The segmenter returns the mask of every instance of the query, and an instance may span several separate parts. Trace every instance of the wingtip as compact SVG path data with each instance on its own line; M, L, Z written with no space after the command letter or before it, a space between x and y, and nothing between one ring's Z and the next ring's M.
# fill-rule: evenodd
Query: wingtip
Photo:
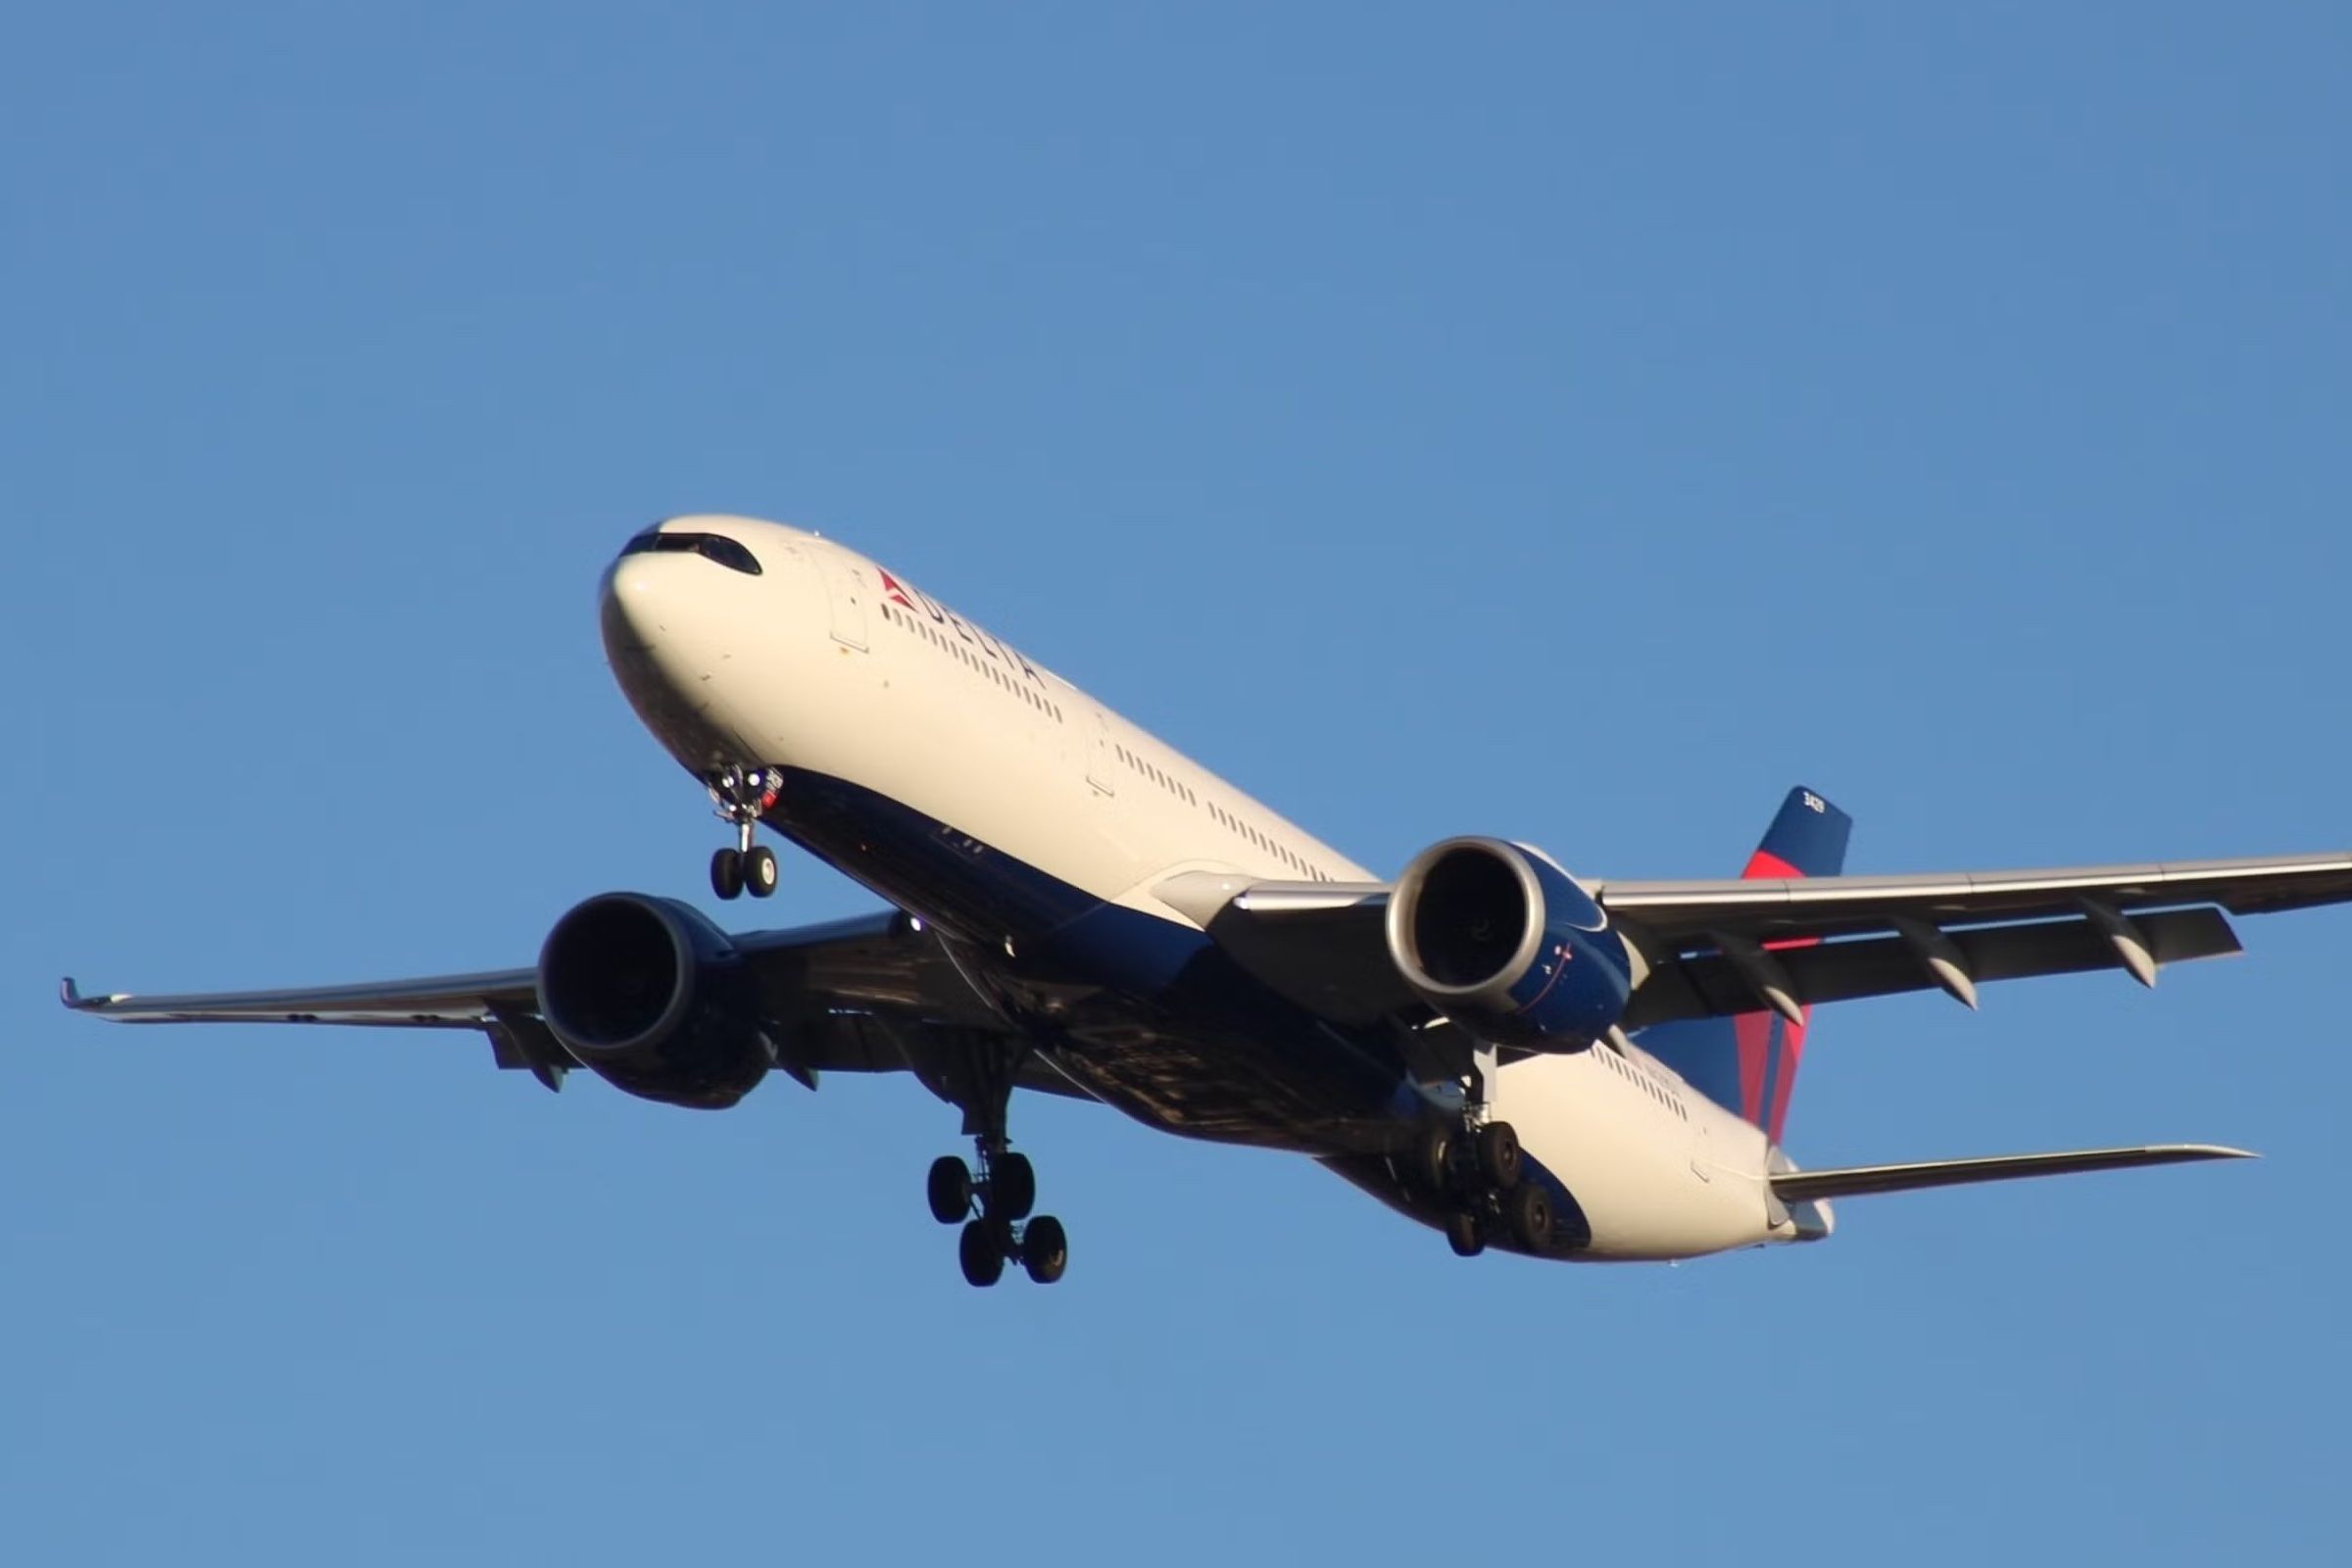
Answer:
M79 1011L95 1011L120 999L119 995L86 995L81 992L74 979L69 976L60 981L60 1000L67 1008Z

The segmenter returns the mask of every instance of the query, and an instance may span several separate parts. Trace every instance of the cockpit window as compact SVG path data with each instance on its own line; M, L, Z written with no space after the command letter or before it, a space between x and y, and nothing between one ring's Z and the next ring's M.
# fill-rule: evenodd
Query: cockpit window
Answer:
M694 553L731 569L753 575L760 575L762 569L757 558L740 542L722 535L685 532L663 532L654 528L630 539L621 552L623 556L645 553Z

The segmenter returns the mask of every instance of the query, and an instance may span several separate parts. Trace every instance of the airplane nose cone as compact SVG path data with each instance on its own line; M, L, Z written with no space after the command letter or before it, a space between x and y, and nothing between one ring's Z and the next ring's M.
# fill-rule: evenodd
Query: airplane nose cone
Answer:
M739 612L748 596L755 595L763 575L757 557L742 542L726 535L693 530L650 530L634 538L607 571L603 585L606 604L651 642L658 635L674 636L701 628Z
M624 555L608 569L601 587L600 627L609 662L627 696L649 722L673 722L684 713L709 713L715 695L713 686L729 662L723 627L723 606L711 603L719 572L693 555L645 553Z
M653 556L638 555L621 557L607 569L600 587L601 620L609 654L618 654L615 642L625 644L633 651L649 651L677 611L677 586L674 576L662 568L671 564Z
M741 632L749 607L760 602L766 571L753 548L720 523L737 531L754 526L743 519L682 517L634 536L606 572L601 586L603 620L609 646L616 640L637 649L708 662L724 657L724 645Z
M680 756L735 761L776 756L773 737L760 731L776 710L774 692L790 685L809 641L826 635L822 591L793 531L748 518L699 514L670 518L630 538L600 582L600 627L612 672L640 715Z

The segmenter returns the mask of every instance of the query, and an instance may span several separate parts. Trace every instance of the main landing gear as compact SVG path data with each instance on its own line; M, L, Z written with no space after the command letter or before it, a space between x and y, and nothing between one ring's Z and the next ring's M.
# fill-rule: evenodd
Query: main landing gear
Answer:
M933 1162L928 1175L927 1198L932 1216L943 1225L962 1225L957 1252L963 1276L974 1287L994 1286L1002 1278L1007 1262L1017 1260L1033 1282L1047 1285L1060 1280L1067 1266L1068 1245L1062 1222L1051 1215L1033 1215L1037 1193L1036 1174L1028 1156L1010 1150L1005 1128L1011 1087L1024 1050L987 1037L974 1037L954 1059L943 1086L947 1097L964 1110L964 1131L974 1137L979 1172L957 1155L946 1155Z
M775 805L782 781L779 768L743 768L731 766L705 778L716 814L736 830L738 844L713 852L710 868L712 891L720 900L732 900L746 892L757 898L772 896L779 882L779 867L773 850L754 843L754 830L764 812Z
M1424 1195L1446 1205L1446 1233L1456 1255L1474 1256L1484 1250L1491 1237L1508 1236L1526 1250L1540 1254L1549 1250L1553 1235L1553 1216L1548 1193L1541 1183L1524 1181L1524 1161L1516 1134L1507 1121L1435 1120L1422 1130L1410 1152L1408 1175Z
M958 1247L959 1263L966 1282L979 1288L998 1284L1008 1261L1017 1259L1033 1282L1049 1285L1061 1279L1067 1264L1067 1238L1060 1221L1052 1215L1032 1215L1036 1195L1035 1173L1027 1157L984 1137L978 1140L980 1167L978 1177L961 1157L947 1154L932 1163L926 1193L933 1217L943 1224L962 1224Z

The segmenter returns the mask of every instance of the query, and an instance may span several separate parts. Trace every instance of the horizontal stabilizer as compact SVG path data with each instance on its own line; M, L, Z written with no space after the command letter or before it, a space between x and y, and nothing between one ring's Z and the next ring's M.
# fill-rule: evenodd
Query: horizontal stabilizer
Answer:
M2082 1151L1775 1173L1769 1178L1776 1196L1788 1202L2098 1170L2193 1161L2257 1157L2249 1152L2213 1145L2164 1145L2143 1147Z

